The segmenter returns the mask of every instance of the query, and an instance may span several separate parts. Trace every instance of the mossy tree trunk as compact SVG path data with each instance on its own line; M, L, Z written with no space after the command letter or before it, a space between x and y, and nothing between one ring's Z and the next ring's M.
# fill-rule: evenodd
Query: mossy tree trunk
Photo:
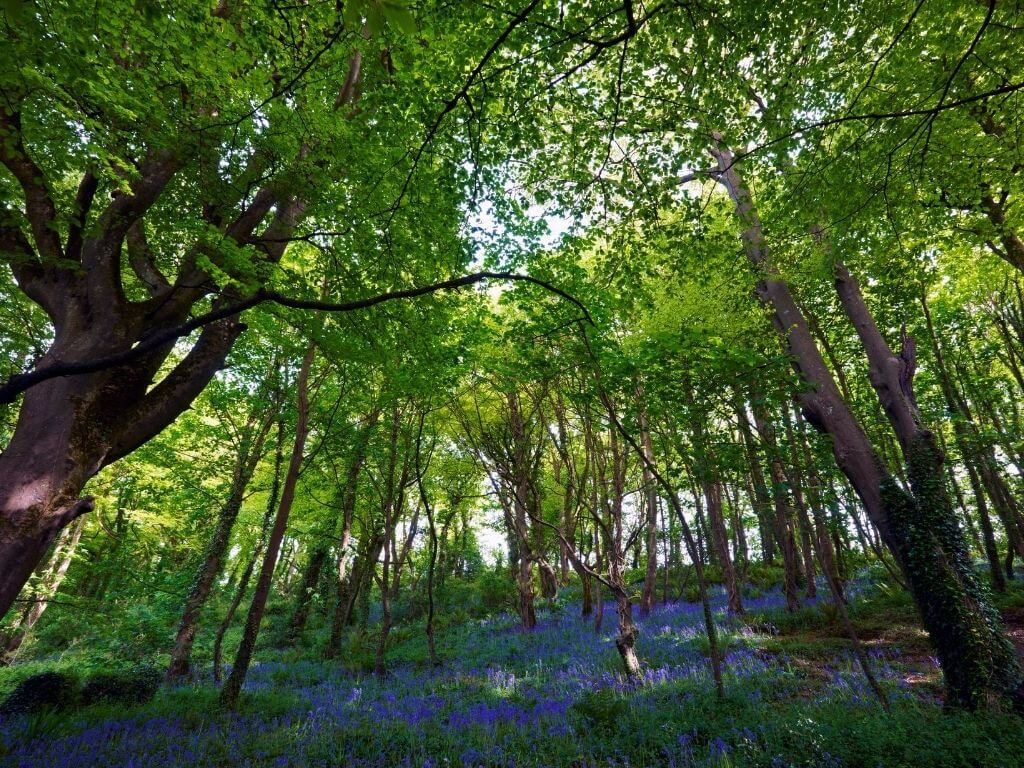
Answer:
M717 177L734 202L748 259L760 274L756 295L771 312L774 325L785 341L794 364L808 386L797 394L806 418L816 428L831 435L837 464L851 482L875 527L900 564L943 669L950 703L973 708L988 698L1009 698L1019 707L1022 702L1022 672L1013 648L1007 639L986 590L975 573L943 480L943 457L933 434L921 424L912 389L915 360L913 342L905 334L900 355L895 355L884 342L855 282L840 261L834 261L837 294L859 337L869 363L869 380L902 448L909 488L905 489L887 471L860 424L841 395L787 283L771 261L752 196L738 174L733 154L722 147L720 135L711 150L718 163Z

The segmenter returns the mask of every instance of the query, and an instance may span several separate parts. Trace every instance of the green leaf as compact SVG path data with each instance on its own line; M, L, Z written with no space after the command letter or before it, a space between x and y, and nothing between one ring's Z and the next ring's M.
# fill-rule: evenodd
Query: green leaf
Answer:
M378 36L382 34L386 27L386 22L380 6L375 3L367 6L366 17L366 24L371 36Z
M361 28L362 22L362 14L365 4L362 0L350 0L344 4L342 16L345 27L357 32Z
M382 11L389 25L396 28L403 33L409 35L415 35L418 30L414 15L403 4L396 2L388 2L386 1L382 3Z
M14 24L19 23L23 4L23 0L2 0L4 13L10 23Z

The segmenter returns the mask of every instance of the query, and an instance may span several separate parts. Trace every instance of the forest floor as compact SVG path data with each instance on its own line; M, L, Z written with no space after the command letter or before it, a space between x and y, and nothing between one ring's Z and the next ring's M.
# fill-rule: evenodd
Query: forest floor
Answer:
M638 653L645 667L642 681L624 680L614 646L615 606L606 606L602 629L595 633L592 619L581 620L576 602L557 602L540 612L538 628L524 634L510 615L450 623L437 634L443 666L430 667L421 625L398 626L388 656L390 672L382 679L369 672L373 637L354 635L345 665L315 661L316 628L303 648L263 652L249 674L240 710L229 714L217 709L217 688L208 680L161 692L149 703L134 707L98 705L70 712L49 712L0 720L0 764L23 768L73 766L432 766L563 766L570 768L673 766L985 766L1013 768L1024 765L1024 722L1011 714L954 712L941 707L941 676L909 602L899 591L863 584L855 590L850 611L892 706L886 716L851 654L850 643L830 606L811 604L789 615L777 590L747 594L745 621L718 614L726 635L725 699L714 696L699 605L685 602L663 605L639 620ZM74 666L74 660L45 659L0 671L0 695L29 672ZM1022 636L1024 588L1016 587L999 604L1018 643Z

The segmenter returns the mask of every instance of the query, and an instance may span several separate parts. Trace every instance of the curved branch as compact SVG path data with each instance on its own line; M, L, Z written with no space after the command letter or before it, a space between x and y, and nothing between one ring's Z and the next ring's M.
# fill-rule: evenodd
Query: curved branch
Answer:
M18 181L22 189L26 213L38 251L44 262L57 262L64 256L56 227L57 210L41 169L30 156L24 146L20 113L8 107L0 107L0 161Z
M921 124L935 118L939 113L956 109L995 97L1012 94L1024 90L1024 81L1005 84L987 91L975 94L951 101L943 101L934 106L892 111L877 111L855 114L847 114L808 123L781 134L736 155L733 159L731 165L784 141L804 135L813 131L851 122L876 122L886 120L919 117L927 118Z
M181 324L146 337L129 349L89 361L59 363L10 377L0 389L0 404L10 404L19 394L44 381L57 377L88 374L133 362L154 350L189 334L197 329L239 314L246 310L265 303L272 303L295 309L335 312L349 312L368 308L388 301L414 298L445 290L454 290L488 280L506 280L532 283L571 302L581 310L587 323L594 324L583 303L563 290L543 280L522 274L506 272L482 271L423 286L384 293L358 300L338 303L291 298L274 291L260 290L251 296L236 303L217 308Z

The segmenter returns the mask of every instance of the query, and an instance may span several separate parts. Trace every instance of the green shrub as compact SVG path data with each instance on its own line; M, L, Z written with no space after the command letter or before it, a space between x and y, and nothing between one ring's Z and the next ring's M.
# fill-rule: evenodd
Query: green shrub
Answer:
M629 703L623 695L611 689L606 688L584 693L571 707L579 714L595 729L614 729L629 710Z
M81 700L84 705L91 705L99 703L116 703L135 705L147 702L154 696L162 681L162 673L158 668L148 665L140 665L130 669L96 674L86 681L81 692Z
M29 677L22 681L0 706L0 714L6 715L32 713L48 710L61 710L71 708L78 702L79 684L77 678L70 674L62 672L43 672Z
M496 569L489 569L482 574L479 580L480 594L483 605L487 610L496 611L508 608L513 608L515 604L516 585L506 572Z

